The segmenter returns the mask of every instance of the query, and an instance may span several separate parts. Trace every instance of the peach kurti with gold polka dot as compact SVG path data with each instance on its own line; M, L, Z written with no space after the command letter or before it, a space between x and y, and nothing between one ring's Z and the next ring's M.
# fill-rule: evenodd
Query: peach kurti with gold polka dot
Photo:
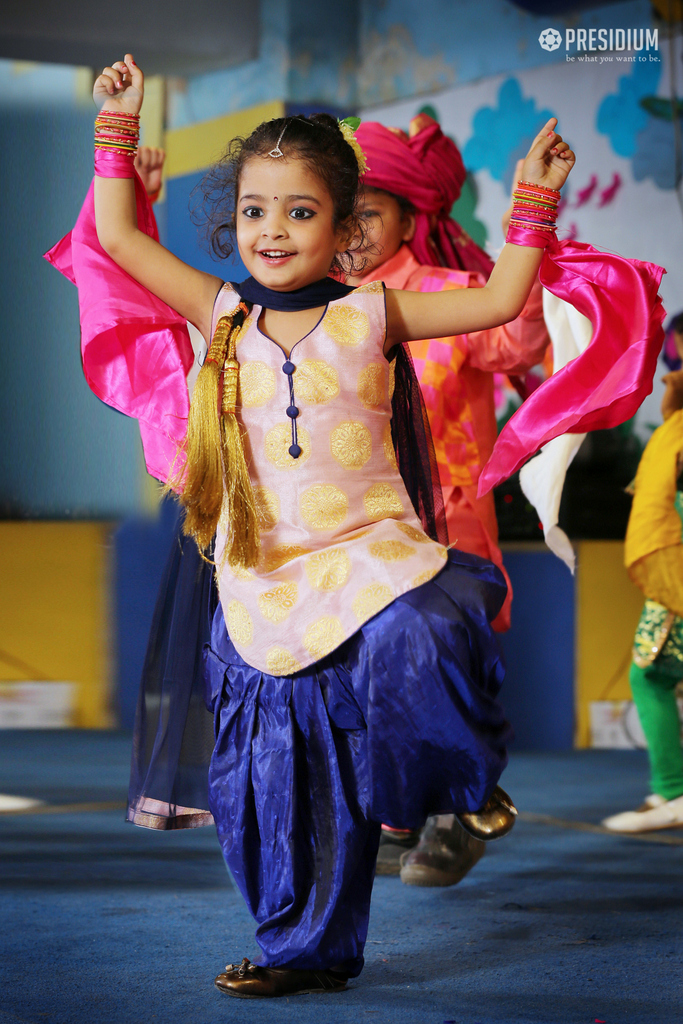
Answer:
M330 303L317 326L292 348L289 360L279 345L264 335L257 325L262 307L254 306L237 339L237 357L240 363L239 418L246 433L245 448L259 513L262 553L256 568L232 570L223 559L227 508L218 529L216 548L218 585L229 636L243 659L250 665L275 676L292 674L329 654L395 598L434 577L445 566L446 548L427 537L414 511L396 463L391 437L391 373L383 352L386 324L384 291L381 283L372 283ZM212 328L223 313L232 312L240 299L228 284L217 295ZM290 411L299 410L295 418L298 459L289 454L294 442Z

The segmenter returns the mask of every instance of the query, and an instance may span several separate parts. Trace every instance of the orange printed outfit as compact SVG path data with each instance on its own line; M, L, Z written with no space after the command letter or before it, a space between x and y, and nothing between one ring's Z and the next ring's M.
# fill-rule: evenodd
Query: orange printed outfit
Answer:
M477 498L477 485L480 472L490 455L497 435L495 414L493 372L523 374L531 367L541 362L549 341L542 313L542 289L537 281L522 313L515 321L504 326L470 334L410 343L410 347L427 409L444 497L450 542L461 549L490 559L504 572L508 587L508 597L493 625L499 632L509 628L512 591L498 544L498 529L492 493ZM363 282L383 280L387 288L425 292L484 286L486 277L478 272L420 265L406 244L396 255L365 276Z

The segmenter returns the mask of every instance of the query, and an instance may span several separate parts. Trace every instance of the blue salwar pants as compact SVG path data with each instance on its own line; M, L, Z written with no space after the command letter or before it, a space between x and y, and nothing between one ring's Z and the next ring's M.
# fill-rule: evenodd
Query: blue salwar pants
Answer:
M420 827L429 814L478 810L490 796L505 766L510 729L496 698L504 673L497 639L490 626L507 592L502 576L494 566L473 555L451 550L446 568L433 580L397 599L328 657L291 677L274 677L246 665L229 640L220 606L214 616L211 643L204 654L207 701L214 714L216 741L209 772L210 805L226 862L256 922L261 964L294 968L335 968L355 977L361 970L381 821L397 827Z

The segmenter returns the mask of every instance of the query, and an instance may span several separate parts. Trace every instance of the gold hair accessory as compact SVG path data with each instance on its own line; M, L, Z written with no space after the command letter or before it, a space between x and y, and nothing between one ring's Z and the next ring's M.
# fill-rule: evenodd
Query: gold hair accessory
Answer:
M351 116L338 121L339 128L345 140L352 148L356 157L359 173L362 176L368 170L365 154L356 138L355 133L361 122L361 118Z
M240 427L236 417L239 366L235 354L236 337L250 309L241 302L234 313L219 318L209 351L197 379L192 397L185 445L186 463L177 480L169 482L169 488L177 486L179 500L186 510L183 532L194 538L201 552L209 548L215 534L225 497L228 507L229 527L224 556L230 566L254 567L261 551L256 507L252 485L248 472ZM223 382L219 413L219 390L221 375Z

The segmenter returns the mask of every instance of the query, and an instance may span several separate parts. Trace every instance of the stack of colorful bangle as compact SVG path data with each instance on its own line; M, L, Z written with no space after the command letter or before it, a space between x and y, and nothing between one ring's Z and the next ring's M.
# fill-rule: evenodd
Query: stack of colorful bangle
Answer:
M134 157L138 147L140 114L133 114L121 111L103 110L97 116L95 123L95 149L106 150Z
M557 217L560 192L540 185L520 180L513 194L513 208L510 220L510 227L547 232L551 235L554 231Z

